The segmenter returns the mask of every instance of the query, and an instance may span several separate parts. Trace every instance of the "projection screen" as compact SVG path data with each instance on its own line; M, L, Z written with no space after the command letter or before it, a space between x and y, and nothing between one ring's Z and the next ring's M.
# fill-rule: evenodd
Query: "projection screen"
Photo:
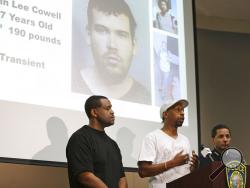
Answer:
M159 111L160 105L167 101L182 98L188 99L190 103L189 107L185 109L185 119L184 124L180 131L190 138L192 149L197 151L198 145L196 87L195 70L192 0L171 0L168 5L169 9L165 17L161 15L161 10L158 5L158 0L147 0L141 1L125 0L131 12L130 18L123 14L123 24L114 21L116 14L106 14L102 12L89 19L87 12L89 0L52 0L0 0L0 7L0 114L0 157L58 162L66 162L65 151L66 144L71 134L82 126L89 123L84 111L85 100L92 94L104 95L110 98L116 117L115 125L105 129L108 135L117 141L122 153L124 166L136 168L138 155L143 137L148 133L162 127ZM116 9L115 4L109 4L109 9ZM116 35L116 40L112 39L112 34ZM124 29L115 30L117 26ZM107 16L111 19L102 19ZM132 25L131 19L135 19ZM92 25L96 21L98 25ZM121 63L120 68L116 65ZM105 48L110 50L105 52Z

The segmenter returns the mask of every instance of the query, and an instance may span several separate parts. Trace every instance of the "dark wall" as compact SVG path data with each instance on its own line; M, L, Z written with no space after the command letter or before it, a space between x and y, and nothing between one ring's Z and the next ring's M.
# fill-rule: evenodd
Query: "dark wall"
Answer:
M0 163L0 188L68 188L68 186L67 168L52 167L46 166L29 165L19 164L4 163Z
M250 148L248 147L250 128L249 122L250 112L249 108L250 106L250 35L248 34L231 33L203 30L197 30L197 41L199 84L200 106L201 138L201 143L208 145L212 148L210 133L212 126L218 123L225 123L232 129L232 145L235 146L241 150L247 161L249 164L250 158Z

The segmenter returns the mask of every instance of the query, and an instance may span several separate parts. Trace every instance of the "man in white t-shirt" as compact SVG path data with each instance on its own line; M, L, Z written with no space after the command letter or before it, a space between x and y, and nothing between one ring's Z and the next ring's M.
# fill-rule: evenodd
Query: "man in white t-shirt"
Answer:
M166 184L185 175L189 173L198 167L198 157L194 152L191 152L190 144L188 138L181 134L177 132L178 127L182 126L184 119L184 108L188 106L188 101L183 99L177 101L173 101L167 104L162 105L160 111L160 115L163 122L163 126L160 130L156 130L150 133L144 138L138 162L138 170L140 177L150 177L149 181L150 187L155 188L166 188Z

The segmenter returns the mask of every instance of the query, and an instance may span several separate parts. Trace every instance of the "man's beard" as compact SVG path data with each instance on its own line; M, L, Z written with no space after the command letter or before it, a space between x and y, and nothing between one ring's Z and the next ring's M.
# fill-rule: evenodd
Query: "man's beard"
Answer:
M108 127L114 125L114 122L108 122L103 119L99 117L100 118L97 118L101 125L105 126L103 127Z
M179 121L176 121L175 126L177 128L182 126L183 122Z

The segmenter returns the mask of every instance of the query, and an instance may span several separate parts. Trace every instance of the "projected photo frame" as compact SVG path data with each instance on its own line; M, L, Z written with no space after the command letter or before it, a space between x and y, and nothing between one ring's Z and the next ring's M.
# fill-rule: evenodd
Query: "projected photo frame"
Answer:
M73 6L72 47L72 91L89 95L94 94L102 94L111 98L145 104L151 104L151 90L150 55L150 44L149 31L149 25L148 21L149 17L148 4L143 4L132 1L127 1L127 7L122 9L115 5L106 5L105 2L99 1L97 5L88 6L89 0L83 1L74 1ZM122 11L118 17L114 16L118 11ZM126 34L127 40L124 39ZM124 90L123 94L120 90ZM90 11L90 16L87 15Z

